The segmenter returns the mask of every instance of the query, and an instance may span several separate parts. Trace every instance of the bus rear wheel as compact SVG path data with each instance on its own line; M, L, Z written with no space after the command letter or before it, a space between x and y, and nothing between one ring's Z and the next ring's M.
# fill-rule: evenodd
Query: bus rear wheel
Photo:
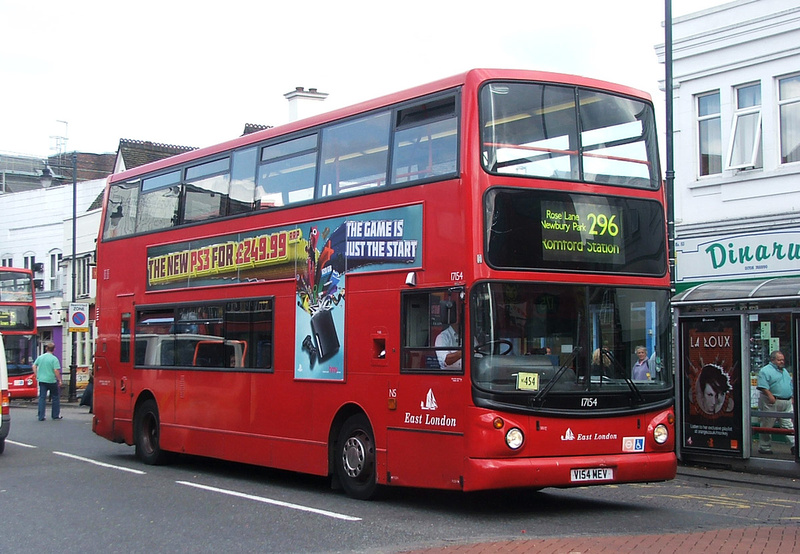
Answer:
M348 418L340 431L335 452L335 468L337 476L342 487L349 497L364 500L373 497L377 489L375 442L371 427L366 417L362 413Z
M157 404L154 399L147 399L136 411L134 422L135 455L144 463L150 465L159 465L165 463L167 459L167 453L163 451L160 447L159 439L160 435L160 424Z

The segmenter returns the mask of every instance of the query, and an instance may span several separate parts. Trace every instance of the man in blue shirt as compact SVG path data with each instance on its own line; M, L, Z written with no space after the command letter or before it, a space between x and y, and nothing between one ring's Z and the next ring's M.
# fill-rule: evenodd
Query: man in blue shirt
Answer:
M770 363L763 367L760 371L757 378L757 388L760 392L759 403L759 411L776 412L787 414L781 418L771 417L762 417L760 423L761 427L772 428L777 420L780 428L793 430L793 386L791 374L785 368L785 358L783 353L779 351L773 351L770 355ZM765 433L759 433L759 447L758 452L762 454L772 454L771 434ZM794 433L787 435L793 455L795 452L795 444Z
M39 421L45 421L46 401L46 396L49 391L52 404L51 418L55 420L62 419L60 412L60 386L62 381L60 364L53 352L55 347L53 343L47 343L45 346L45 353L36 358L33 364L33 369L35 373L39 384L38 417Z

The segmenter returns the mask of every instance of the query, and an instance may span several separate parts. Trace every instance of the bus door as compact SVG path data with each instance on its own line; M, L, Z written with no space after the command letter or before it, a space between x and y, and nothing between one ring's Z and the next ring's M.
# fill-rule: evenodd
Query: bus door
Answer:
M131 369L134 363L134 356L139 356L132 344L132 316L134 312L132 303L126 301L127 307L122 311L120 322L120 362L113 371L115 379L114 388L114 406L115 420L132 421L132 411L133 393L131 379Z
M451 289L418 290L402 293L401 366L397 389L397 410L389 429L387 467L390 483L394 485L433 487L443 489L460 489L465 450L464 437L465 409L464 389L469 390L462 363L462 356L467 356L462 339L464 335L464 292L462 286ZM412 453L424 453L424 460Z
M130 440L132 436L132 397L131 374L134 361L134 352L132 346L131 321L133 310L132 301L120 298L123 305L121 316L114 312L106 317L119 317L119 352L114 351L112 346L115 341L109 341L106 336L100 337L94 363L93 411L95 415L93 424L95 433L113 440Z

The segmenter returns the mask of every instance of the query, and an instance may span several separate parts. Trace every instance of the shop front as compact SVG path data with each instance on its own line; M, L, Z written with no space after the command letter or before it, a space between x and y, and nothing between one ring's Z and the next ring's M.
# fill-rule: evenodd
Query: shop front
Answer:
M739 470L800 476L800 460L794 447L797 437L797 413L792 409L798 403L798 386L796 375L800 335L800 277L780 277L756 280L706 282L683 291L673 298L675 329L676 364L676 407L679 425L678 456L682 462L709 464ZM761 391L770 370L774 373L781 357L777 353L783 354L785 368L792 376L791 386L773 394L778 399L774 403Z

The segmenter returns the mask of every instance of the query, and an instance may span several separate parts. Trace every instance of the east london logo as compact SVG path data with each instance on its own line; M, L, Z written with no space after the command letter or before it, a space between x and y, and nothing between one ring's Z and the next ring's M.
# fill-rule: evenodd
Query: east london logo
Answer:
M405 412L404 423L441 427L456 427L458 421L453 417L449 417L445 414L440 416L428 413L413 414L409 412ZM430 388L424 400L420 400L420 410L430 412L438 411L438 404L433 390Z
M562 441L571 441L575 440L580 441L609 440L615 440L619 437L614 433L609 433L601 434L597 433L589 434L583 434L579 433L576 435L569 427L561 438Z

